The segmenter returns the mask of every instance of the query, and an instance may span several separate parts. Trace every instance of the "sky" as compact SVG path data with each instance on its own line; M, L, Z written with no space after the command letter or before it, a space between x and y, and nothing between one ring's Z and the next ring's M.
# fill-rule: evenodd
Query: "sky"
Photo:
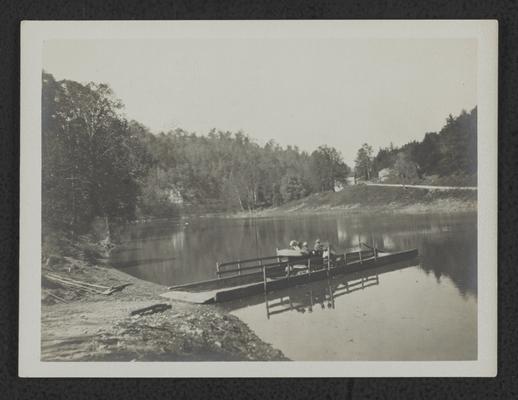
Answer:
M364 143L369 143L376 150L389 144L402 145L412 140L421 140L426 132L439 131L450 113L457 116L462 109L471 110L477 103L477 42L472 39L417 39L297 38L218 38L88 40L54 40L45 42L43 53L43 68L57 79L69 79L84 82L108 83L124 104L127 118L136 120L150 128L153 133L178 128L205 134L212 129L236 131L241 130L263 144L272 139L284 146L290 144L310 152L323 144L336 147L343 155L346 162L352 166L358 149Z

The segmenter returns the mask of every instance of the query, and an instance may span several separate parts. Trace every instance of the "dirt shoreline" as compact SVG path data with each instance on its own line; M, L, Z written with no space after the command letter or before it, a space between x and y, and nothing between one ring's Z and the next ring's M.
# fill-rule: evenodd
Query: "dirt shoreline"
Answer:
M282 353L260 339L246 324L236 317L210 305L197 305L169 300L158 296L166 291L166 287L138 279L108 266L92 265L80 260L66 257L50 266L44 265L42 270L41 361L263 361L288 360ZM73 281L113 287L124 284L132 284L110 295L104 295L68 285L46 278L49 274ZM169 309L148 315L130 316L130 312L160 303L169 305Z
M395 203L377 206L373 205L366 206L358 203L354 204L333 206L329 205L325 206L308 206L300 204L293 205L292 207L280 207L257 210L250 212L240 212L231 214L213 215L226 218L251 218L285 217L296 215L318 215L344 213L353 215L362 214L423 214L446 213L472 213L477 211L477 201L465 201L448 199L444 199L429 203L419 203L408 205L403 205Z

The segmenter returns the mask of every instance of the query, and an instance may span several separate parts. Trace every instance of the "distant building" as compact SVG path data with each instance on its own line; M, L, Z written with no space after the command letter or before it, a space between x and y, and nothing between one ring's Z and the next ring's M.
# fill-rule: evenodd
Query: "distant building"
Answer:
M387 181L390 176L392 172L393 171L389 168L384 168L378 172L378 177L380 182L384 182Z
M168 189L168 191L167 192L169 201L174 204L183 204L183 198L179 190L175 187Z

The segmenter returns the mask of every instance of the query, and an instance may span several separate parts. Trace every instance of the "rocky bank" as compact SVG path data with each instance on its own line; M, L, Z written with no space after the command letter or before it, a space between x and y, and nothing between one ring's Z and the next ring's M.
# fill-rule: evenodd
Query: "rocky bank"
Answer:
M259 361L288 360L282 353L263 341L241 320L211 305L197 305L166 300L158 295L168 288L132 277L108 266L92 264L75 258L54 256L50 263L45 263L42 270L41 357L42 361L220 361L224 360L243 361ZM134 311L156 304L165 304L167 309L155 313L131 315ZM115 287L130 284L110 295L102 294L104 287ZM56 278L69 282L89 283L81 287L59 282Z

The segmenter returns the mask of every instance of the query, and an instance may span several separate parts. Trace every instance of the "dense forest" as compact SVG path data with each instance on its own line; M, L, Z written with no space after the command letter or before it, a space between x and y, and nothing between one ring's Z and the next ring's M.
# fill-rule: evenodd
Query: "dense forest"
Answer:
M294 146L282 147L272 140L262 146L242 132L224 132L213 130L204 136L179 129L154 135L143 125L126 119L123 114L123 105L106 84L82 84L68 80L56 81L52 75L44 72L42 84L42 178L43 188L42 211L45 229L83 232L95 218L104 218L108 226L140 216L167 217L178 215L180 208L187 211L249 211L259 207L275 206L320 191L335 190L336 185L345 185L350 169L344 162L339 150L323 145L309 154Z
M456 117L449 115L443 128L438 132L432 132L426 133L422 141L413 141L400 147L391 146L380 149L374 157L371 145L365 144L359 149L355 163L355 171L358 178L368 180L378 176L382 170L388 170L392 181L404 183L419 183L427 178L434 177L434 183L447 182L453 182L466 185L476 185L477 169L477 107L469 112L463 111Z
M206 135L199 135L178 129L170 132L153 135L140 125L131 123L131 129L144 139L148 150L152 156L152 172L146 177L144 201L145 212L153 212L151 208L147 208L146 199L151 200L150 195L155 199L149 203L156 212L156 201L162 195L176 193L180 196L185 206L201 206L208 210L251 210L258 207L275 206L291 200L298 199L316 191L334 190L335 183L345 182L350 171L337 150L323 145L310 154L290 146L283 148L273 141L261 146L242 132L233 133L213 130Z

